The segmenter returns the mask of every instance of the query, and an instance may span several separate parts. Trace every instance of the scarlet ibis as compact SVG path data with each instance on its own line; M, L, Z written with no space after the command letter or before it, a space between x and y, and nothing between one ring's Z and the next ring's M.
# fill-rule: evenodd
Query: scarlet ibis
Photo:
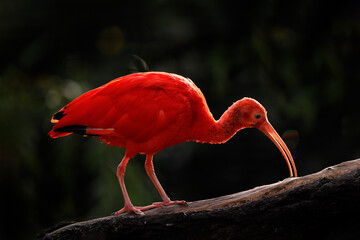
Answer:
M171 201L160 184L155 174L153 164L153 155L165 148L186 141L192 141L215 144L224 143L230 139L235 133L244 128L257 128L270 138L281 152L287 163L291 176L297 176L297 171L291 154L286 145L268 121L266 109L255 100L250 98L244 98L236 102L226 110L219 120L214 119L209 109L204 96L198 87L189 79L175 74L160 72L133 73L116 79L104 85L85 93L65 106L52 116L51 122L55 124L49 134L53 139L71 134L79 134L85 136L94 136L112 146L118 146L126 149L125 155L117 168L117 175L123 195L125 203L123 208L115 213L117 215L126 211L141 214L147 209L176 204L186 204L186 201ZM146 172L160 194L162 201L143 207L134 207L127 192L124 181L125 170L128 161L137 154L146 154L145 166Z

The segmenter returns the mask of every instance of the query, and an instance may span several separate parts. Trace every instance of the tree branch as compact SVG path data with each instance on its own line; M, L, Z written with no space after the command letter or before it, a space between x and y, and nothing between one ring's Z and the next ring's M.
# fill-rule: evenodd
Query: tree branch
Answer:
M149 210L142 216L131 214L123 214L119 216L112 216L81 222L73 223L66 226L56 227L38 236L42 240L59 239L210 239L302 239L319 237L323 239L354 239L360 235L360 223L359 219L360 207L360 158L327 168L317 173L297 178L289 178L273 184L262 186L246 191L216 198L188 203L188 206L171 206Z

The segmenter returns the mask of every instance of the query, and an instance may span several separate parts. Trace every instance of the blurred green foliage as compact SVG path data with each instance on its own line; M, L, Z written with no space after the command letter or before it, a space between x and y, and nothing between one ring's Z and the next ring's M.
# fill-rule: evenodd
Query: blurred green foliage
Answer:
M4 220L0 228L0 239L29 239L43 229L61 221L86 219L106 216L122 207L122 197L115 173L124 151L101 144L94 139L75 136L52 140L46 135L51 129L50 116L67 103L88 90L101 85L115 78L135 71L150 70L173 72L189 77L203 90L215 118L219 118L231 103L245 96L256 98L267 108L270 121L280 134L290 129L284 136L291 146L300 175L311 173L333 164L359 157L360 116L358 90L359 79L360 5L358 1L250 1L246 2L220 1L97 1L93 2L75 1L36 1L15 0L0 2L0 157L0 185L1 189L0 212ZM254 130L244 130L226 144L216 146L186 143L166 149L155 156L155 167L159 178L171 198L191 201L240 191L287 177L287 168L279 152L265 136ZM126 174L126 183L134 204L145 205L160 199L143 169L144 156L137 156L130 162Z

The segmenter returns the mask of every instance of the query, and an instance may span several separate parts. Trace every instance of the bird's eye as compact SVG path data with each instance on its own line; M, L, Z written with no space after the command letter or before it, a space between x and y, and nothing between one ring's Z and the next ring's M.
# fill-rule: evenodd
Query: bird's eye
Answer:
M258 113L254 115L255 119L260 119L261 118L261 114Z

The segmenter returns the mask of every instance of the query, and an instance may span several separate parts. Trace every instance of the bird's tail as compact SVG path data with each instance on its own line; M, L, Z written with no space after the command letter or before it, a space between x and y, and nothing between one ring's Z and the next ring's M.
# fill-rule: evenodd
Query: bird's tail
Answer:
M54 128L49 132L50 137L55 138L66 136L74 133L82 135L87 135L86 131L87 127L82 125L71 125L67 126Z
M60 128L55 128L49 132L50 137L55 138L66 136L70 134L77 134L85 136L105 136L114 134L114 128L93 128L82 125L68 125L70 126L58 127Z
M48 133L51 138L57 138L65 136L72 134L71 132L58 132L54 131L54 129L52 130Z

